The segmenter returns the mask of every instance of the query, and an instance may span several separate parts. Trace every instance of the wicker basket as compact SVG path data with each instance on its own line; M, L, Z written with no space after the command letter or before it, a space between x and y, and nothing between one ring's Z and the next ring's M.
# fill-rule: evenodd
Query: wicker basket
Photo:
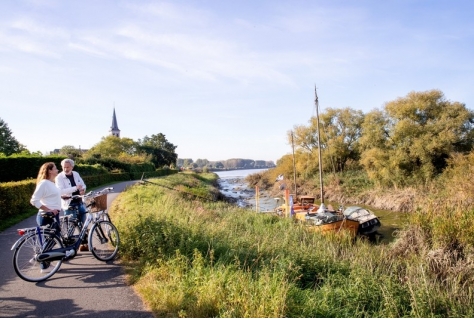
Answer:
M91 204L90 209L91 212L97 212L102 211L107 209L107 194L102 194L90 199L89 203Z

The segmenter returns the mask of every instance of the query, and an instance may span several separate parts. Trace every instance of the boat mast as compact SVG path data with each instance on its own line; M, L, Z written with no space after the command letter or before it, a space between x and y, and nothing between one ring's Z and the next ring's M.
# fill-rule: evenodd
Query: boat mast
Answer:
M320 140L319 115L319 106L317 93L316 86L315 87L315 105L316 109L317 125L317 137L318 147L319 165L320 185L320 191L321 203L324 204L323 189L322 165L321 146Z
M291 140L292 144L293 160L293 176L294 180L295 194L295 201L297 197L297 193L296 176L296 172L295 159L294 142L294 133L295 132L291 131Z

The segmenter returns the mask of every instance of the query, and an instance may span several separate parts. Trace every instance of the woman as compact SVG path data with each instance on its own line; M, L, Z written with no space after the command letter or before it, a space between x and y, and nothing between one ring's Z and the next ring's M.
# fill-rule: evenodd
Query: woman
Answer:
M52 218L40 216L42 212L52 212L59 226L59 213L61 210L61 190L55 186L55 179L58 174L58 170L56 166L53 162L49 162L42 165L38 173L36 189L35 190L30 201L32 205L39 209L36 220L38 225L41 226L52 224Z

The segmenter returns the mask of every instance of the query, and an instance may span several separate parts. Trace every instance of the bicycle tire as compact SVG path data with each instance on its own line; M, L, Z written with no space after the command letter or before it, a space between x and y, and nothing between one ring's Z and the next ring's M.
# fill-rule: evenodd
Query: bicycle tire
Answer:
M89 243L89 249L92 253L96 259L103 261L108 261L113 259L117 254L119 249L120 243L119 233L116 227L111 222L107 221L99 221L98 223L94 224L90 230L88 241Z
M41 232L41 236L43 237L43 248L40 243L39 238L37 233L33 233L26 235L25 239L21 242L15 250L13 257L13 267L18 276L22 279L29 282L38 282L46 280L55 274L61 266L63 260L59 260L44 262L40 262L36 261L35 256L40 253L48 251L54 248L60 248L64 247L60 238L53 234L45 232Z

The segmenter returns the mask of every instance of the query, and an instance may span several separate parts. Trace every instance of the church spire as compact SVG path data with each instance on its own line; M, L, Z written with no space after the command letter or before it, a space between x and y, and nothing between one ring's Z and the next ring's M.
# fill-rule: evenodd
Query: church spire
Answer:
M118 127L115 110L115 108L114 106L113 113L112 124L109 132L111 133L109 134L117 137L120 137L120 129Z

